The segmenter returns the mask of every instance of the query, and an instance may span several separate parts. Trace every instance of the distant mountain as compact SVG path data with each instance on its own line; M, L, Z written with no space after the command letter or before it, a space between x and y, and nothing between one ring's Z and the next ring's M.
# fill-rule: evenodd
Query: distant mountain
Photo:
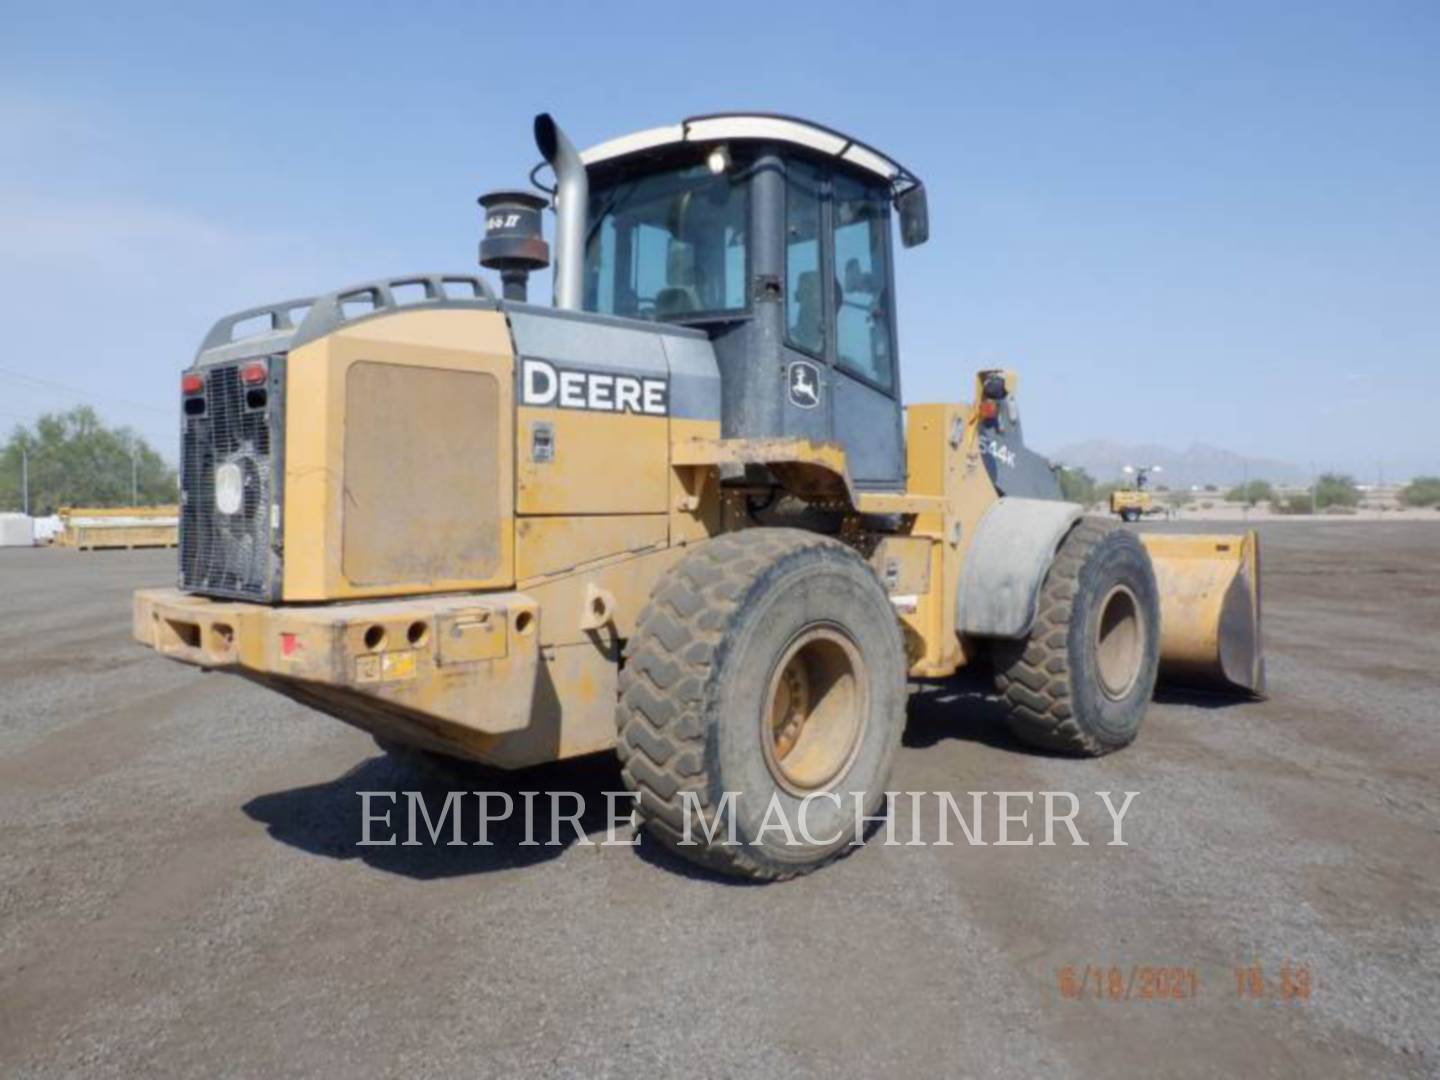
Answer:
M1155 445L1133 445L1098 439L1066 446L1046 455L1053 463L1085 469L1098 483L1123 479L1123 465L1161 465L1164 471L1155 478L1155 483L1174 488L1211 484L1221 487L1237 485L1246 478L1281 483L1309 483L1308 471L1293 463L1261 458L1249 458L1221 448L1197 443L1182 451Z

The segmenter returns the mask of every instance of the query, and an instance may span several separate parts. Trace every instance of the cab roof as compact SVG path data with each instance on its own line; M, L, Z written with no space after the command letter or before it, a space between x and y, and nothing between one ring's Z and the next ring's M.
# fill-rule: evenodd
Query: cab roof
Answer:
M687 144L717 144L742 141L762 141L801 147L824 156L836 158L887 182L896 195L919 184L919 179L895 160L858 139L817 123L781 113L711 113L692 117L675 124L653 128L612 139L583 151L580 159L588 167L640 154Z

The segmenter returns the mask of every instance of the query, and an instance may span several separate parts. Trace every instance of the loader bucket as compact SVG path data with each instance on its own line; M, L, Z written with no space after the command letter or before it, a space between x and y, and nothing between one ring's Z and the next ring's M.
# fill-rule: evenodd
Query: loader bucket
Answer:
M1259 540L1254 529L1241 534L1209 535L1146 533L1140 536L1151 557L1158 585L1161 614L1160 679L1164 682L1264 696L1265 680L1261 630L1261 602Z

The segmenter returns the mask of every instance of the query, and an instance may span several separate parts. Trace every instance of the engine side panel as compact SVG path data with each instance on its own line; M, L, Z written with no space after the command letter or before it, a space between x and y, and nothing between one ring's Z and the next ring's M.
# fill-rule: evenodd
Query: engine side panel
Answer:
M284 600L305 601L507 588L513 583L513 353L504 318L496 309L450 308L398 312L356 322L293 350L288 358L284 503Z
M507 308L517 356L517 512L522 515L596 515L664 513L668 498L668 461L669 371L662 338L652 330L514 305Z

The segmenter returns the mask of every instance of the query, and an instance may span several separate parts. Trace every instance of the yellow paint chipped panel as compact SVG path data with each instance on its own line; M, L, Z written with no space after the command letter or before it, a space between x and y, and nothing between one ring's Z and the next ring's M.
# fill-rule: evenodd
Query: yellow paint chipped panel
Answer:
M667 421L665 417L568 409L523 407L518 410L517 437L517 512L523 515L623 514L666 513L668 500Z
M474 756L484 761L509 768L519 768L613 749L617 740L615 713L618 694L618 671L612 655L603 646L589 641L545 650L541 659L540 680L550 690L537 694L534 718L527 728L507 734L484 737L475 744Z
M879 542L870 558L871 566L891 596L923 595L928 592L931 574L930 555L935 543L933 537L887 536Z
M858 496L857 509L863 513L877 515L900 514L943 513L946 508L944 497L909 493L861 492Z
M616 558L574 573L527 585L525 590L545 611L545 619L541 631L543 645L563 645L614 637L625 638L633 634L636 621L660 577L686 553L686 547L674 546ZM599 631L586 629L594 590L606 593L612 602L607 626Z
M513 492L512 471L513 360L506 323L500 312L468 309L403 311L359 322L293 351L287 361L285 480L282 524L285 540L283 596L289 602L509 587L513 582ZM450 545L454 560L437 553L418 571L403 558L361 556L385 538L367 535L385 521L403 522L427 515L425 504L446 520L466 521L464 505L433 506L444 495L432 491L419 506L395 508L404 512L385 516L385 493L399 490L385 469L424 470L424 460L406 463L400 450L377 448L373 439L347 446L347 418L352 369L359 365L382 366L388 379L404 381L406 369L416 372L416 385L440 372L488 376L494 399L495 441L500 451L486 470L485 505L474 510L493 520L493 546L481 560L465 558L460 544ZM423 403L403 394L392 404L404 414L388 416L397 431L440 431L431 415L416 415ZM354 540L346 537L346 512L359 506L365 499L378 516L355 526ZM374 414L376 388L362 389L368 396L357 409ZM355 477L347 476L347 451L370 459L355 462ZM360 581L346 575L346 560ZM420 457L440 457L433 447Z
M938 542L933 550L929 587L913 614L903 616L912 650L912 674L933 678L946 675L969 661L973 649L956 635L954 598L965 556L979 520L998 496L980 460L977 448L977 414L964 404L921 404L907 408L907 494L940 499L940 509L924 509L916 517L912 535L933 537Z
M721 498L718 481L718 469L709 463L685 464L675 460L675 449L679 444L694 440L714 440L719 438L720 426L718 421L671 418L670 422L671 462L669 489L669 516L670 542L676 544L695 542L718 534L722 528Z
M668 537L668 520L665 514L626 515L581 515L558 517L521 517L516 524L516 555L517 577L523 587L539 578L571 570L613 556L664 547Z
M674 465L693 465L754 464L767 466L783 486L795 493L809 498L844 499L857 506L857 497L849 475L845 452L839 444L796 438L689 438L675 441L671 451Z

